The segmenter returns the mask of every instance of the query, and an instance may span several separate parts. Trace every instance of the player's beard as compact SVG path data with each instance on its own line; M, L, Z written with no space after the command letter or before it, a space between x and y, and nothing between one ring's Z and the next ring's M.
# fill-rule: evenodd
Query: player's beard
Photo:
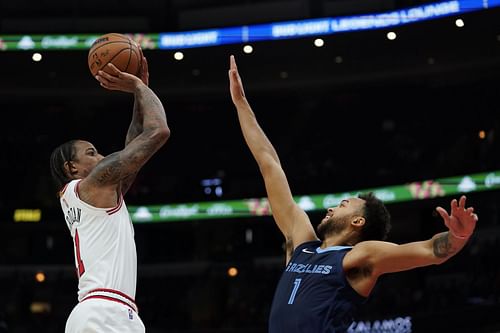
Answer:
M346 223L345 219L340 219L333 216L323 223L320 223L317 227L317 234L320 239L323 240L328 236L334 234L340 233L344 228Z

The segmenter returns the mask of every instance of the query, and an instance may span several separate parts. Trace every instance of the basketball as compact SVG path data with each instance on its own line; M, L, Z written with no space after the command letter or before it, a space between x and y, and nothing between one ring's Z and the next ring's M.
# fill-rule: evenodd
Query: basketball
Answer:
M142 52L135 41L125 35L117 33L108 33L97 38L92 44L88 54L88 65L92 76L96 76L99 70L110 72L105 66L110 62L120 70L138 76L142 61Z

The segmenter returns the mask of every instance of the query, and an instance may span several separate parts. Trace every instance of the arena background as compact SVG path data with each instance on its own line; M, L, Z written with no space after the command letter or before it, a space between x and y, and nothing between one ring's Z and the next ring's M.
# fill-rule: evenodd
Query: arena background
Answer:
M313 47L312 38L253 43L254 53L245 55L240 44L184 50L184 60L174 60L172 51L144 50L150 66L150 85L163 100L172 134L166 146L145 166L126 198L128 205L179 203L265 197L265 192L257 167L243 141L228 90L227 74L229 54L236 54L248 97L260 122L279 153L294 194L338 193L459 175L499 170L500 10L493 8L460 16L466 25L457 29L455 16L388 29L343 33L323 37L325 44L322 48ZM77 300L77 280L74 272L72 241L59 208L48 165L51 149L69 139L80 138L92 141L103 154L121 149L131 116L132 98L126 94L106 91L88 74L86 50L42 52L43 61L33 62L29 51L0 51L0 145L2 149L0 168L0 332L63 332L66 319ZM136 300L148 332L210 333L265 332L273 293L284 264L283 239L270 216L203 220L135 225L139 264ZM475 235L461 253L443 265L383 276L358 317L357 332L408 332L453 332L500 332L499 214L500 194L497 190L468 194L468 202L475 207L480 218ZM377 12L419 5L427 1L409 0L356 1L352 0L234 1L223 0L105 1L0 1L0 35L128 32L155 33ZM433 210L438 204L448 209L451 196L388 205L393 217L393 230L388 240L398 243L425 239L446 228ZM41 209L41 222L15 222L15 209ZM222 182L222 196L207 194L201 180L217 178ZM324 211L309 212L314 225L324 216ZM385 37L389 29L397 32L398 38L392 42ZM239 270L235 278L226 274L231 266ZM45 281L37 282L36 273L44 273ZM371 329L377 320L387 327Z

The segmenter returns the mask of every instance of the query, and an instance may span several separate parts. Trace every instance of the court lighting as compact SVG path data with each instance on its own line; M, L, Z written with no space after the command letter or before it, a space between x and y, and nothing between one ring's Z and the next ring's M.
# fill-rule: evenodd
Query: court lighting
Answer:
M174 59L179 61L183 59L184 58L184 54L182 52L178 51L179 52L175 52L174 55Z
M247 54L249 54L253 52L253 47L250 45L245 45L243 48L243 52Z

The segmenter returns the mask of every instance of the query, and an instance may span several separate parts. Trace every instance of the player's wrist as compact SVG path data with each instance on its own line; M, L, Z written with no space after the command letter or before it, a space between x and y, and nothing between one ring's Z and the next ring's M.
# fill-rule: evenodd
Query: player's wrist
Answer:
M463 235L457 234L451 229L449 229L449 234L453 237L460 240L464 240L468 239L471 235L472 234L465 234Z
M133 88L133 92L136 93L137 93L144 89L148 87L141 79L137 78L137 80L134 80Z

